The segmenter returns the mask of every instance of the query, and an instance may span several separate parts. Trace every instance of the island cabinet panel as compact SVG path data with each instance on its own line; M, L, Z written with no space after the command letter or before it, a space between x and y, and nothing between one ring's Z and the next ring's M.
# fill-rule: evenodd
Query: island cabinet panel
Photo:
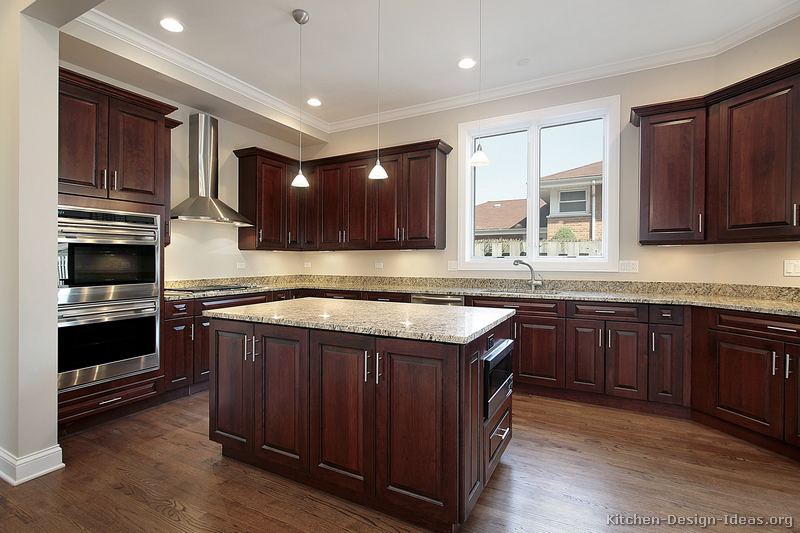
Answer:
M376 490L378 498L394 506L438 522L458 522L459 464L458 414L459 352L457 346L379 337L376 341L378 382L376 390Z
M604 322L594 320L566 319L566 341L565 380L567 389L589 392L603 393L605 388L605 356L603 335L604 331Z
M640 229L640 242L645 244L658 243L703 241L704 237L703 219L705 215L706 167L706 108L702 108L645 117L641 120Z
M199 383L208 381L210 373L210 330L211 320L201 316L194 318L194 328L193 365L194 383Z
M719 127L718 151L719 155L718 168L719 204L718 237L720 241L735 241L800 237L797 207L800 202L800 150L797 139L800 134L800 76L777 82L718 103Z
M108 197L108 112L109 98L104 94L61 81L59 87L59 168L58 172L59 192L94 197Z
M784 360L785 398L785 424L784 439L786 442L795 446L800 446L800 370L797 365L800 365L800 346L796 345L787 344L785 349Z
M519 315L514 317L514 328L515 348L514 355L515 379L520 382L550 387L563 388L565 384L565 320L561 318L551 318Z
M483 398L483 356L486 352L487 347L483 338L479 338L467 345L464 349L464 366L461 378L461 396L460 400L462 408L461 431L463 445L461 469L463 473L461 489L462 493L461 500L464 504L461 514L461 521L464 521L474 507L483 490L485 484L482 451L484 435L483 428L484 417Z
M375 483L374 471L375 461L374 430L375 426L374 375L374 337L314 330L311 334L310 419L311 451L311 475L315 479L355 494L373 494Z
M308 445L309 331L303 329L259 324L255 326L252 349L255 362L255 404L254 455L261 460L275 465L305 472L309 465Z
M401 247L401 238L400 234L402 210L405 205L403 198L404 190L404 182L402 172L402 154L381 156L381 163L387 173L388 177L382 180L372 180L370 195L370 219L372 223L370 242L371 247L375 249L397 249Z
M783 410L784 392L783 358L784 346L783 342L710 330L711 354L710 367L712 371L711 382L703 385L711 389L707 394L712 403L712 414L721 419L766 435L779 438L783 437L784 414Z
M647 324L635 324L620 322L608 322L606 326L607 332L607 340L605 374L605 392L609 395L642 400L646 400L648 396L648 375L647 340L648 328Z
M684 343L684 329L680 326L656 324L650 326L650 352L648 364L648 400L658 402L679 405L683 403Z
M249 323L213 319L210 333L213 348L211 365L212 375L210 390L210 439L220 443L226 448L239 453L249 452L252 446L254 402L254 384L251 339L253 332L253 325Z

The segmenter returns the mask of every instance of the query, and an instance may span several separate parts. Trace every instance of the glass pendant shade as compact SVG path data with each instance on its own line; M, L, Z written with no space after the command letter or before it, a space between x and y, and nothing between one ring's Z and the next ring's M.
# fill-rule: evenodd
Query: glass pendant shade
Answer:
M388 178L388 174L384 168L381 164L378 158L375 165L370 172L368 176L369 180L379 180Z
M470 158L469 163L471 166L478 167L488 166L490 162L488 157L484 151L479 143L477 148Z
M302 172L302 170L300 170L291 183L292 187L304 188L308 188L310 186L309 182Z

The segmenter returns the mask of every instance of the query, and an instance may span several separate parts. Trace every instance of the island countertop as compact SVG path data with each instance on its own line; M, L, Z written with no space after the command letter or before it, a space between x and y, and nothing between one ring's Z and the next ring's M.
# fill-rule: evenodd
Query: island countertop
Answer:
M506 309L382 302L317 298L303 298L298 299L204 311L202 315L211 318L355 333L377 336L403 338L453 344L467 344L513 316L515 311Z

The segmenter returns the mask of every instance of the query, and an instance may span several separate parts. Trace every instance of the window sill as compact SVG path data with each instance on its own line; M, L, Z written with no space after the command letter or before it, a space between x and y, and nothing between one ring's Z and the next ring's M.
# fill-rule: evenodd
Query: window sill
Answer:
M619 272L618 262L609 261L604 258L591 259L587 258L581 259L554 257L533 259L529 257L510 257L491 260L472 259L468 260L459 260L458 271L486 271L509 272L523 272L527 270L525 266L513 266L513 260L520 259L530 262L536 272L598 272L607 273Z

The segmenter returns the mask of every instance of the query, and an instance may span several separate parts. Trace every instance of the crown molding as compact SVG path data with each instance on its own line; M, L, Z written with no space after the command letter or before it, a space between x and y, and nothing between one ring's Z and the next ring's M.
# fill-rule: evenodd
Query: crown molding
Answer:
M776 9L712 41L693 46L544 77L529 81L482 90L481 103L512 97L573 84L587 82L717 56L780 25L800 16L800 0ZM299 109L292 105L262 90L95 9L75 19L79 22L140 49L256 102L299 121ZM381 111L380 118L382 122L395 121L478 104L478 94L474 92L396 109ZM329 122L303 111L303 119L305 123L326 133L333 133L375 125L379 119L377 113L369 114L339 121Z

